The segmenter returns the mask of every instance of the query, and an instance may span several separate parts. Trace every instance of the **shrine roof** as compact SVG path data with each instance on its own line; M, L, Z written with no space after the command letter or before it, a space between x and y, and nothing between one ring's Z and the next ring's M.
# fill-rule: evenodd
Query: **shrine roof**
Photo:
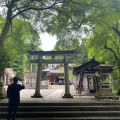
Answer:
M58 74L56 75L60 74L64 74L65 73L58 70L52 70L48 68L41 71L44 73L53 74ZM37 72L27 72L23 75L25 76L29 76L30 78L30 76L35 77L37 76Z
M51 69L47 68L43 70L41 71L43 72L49 72L50 70Z
M4 72L5 73L9 75L10 77L14 77L15 76L15 72L14 72L13 68L6 68Z
M47 72L49 74L64 74L64 72L62 72L56 69L54 70L50 69L48 70L50 71L45 71L49 69L46 69L44 70L41 71L43 72Z
M87 68L91 67L95 67L101 64L97 61L95 61L94 56L91 60L85 63L80 66L74 68L73 70L73 74L76 75L80 74L80 72L85 70Z
M106 68L110 67L109 68L113 67L113 65L105 64L101 64L97 67L108 67Z
M25 72L24 76L27 76L32 77L30 76L35 77L37 76L37 72Z
M96 69L100 70L99 71L99 72L110 73L113 71L113 65L103 64L99 64L101 65L96 66Z

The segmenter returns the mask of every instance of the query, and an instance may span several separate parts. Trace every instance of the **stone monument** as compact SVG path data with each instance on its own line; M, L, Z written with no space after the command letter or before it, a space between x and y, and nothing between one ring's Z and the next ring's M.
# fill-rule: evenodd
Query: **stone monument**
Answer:
M2 73L1 71L0 76L0 99L8 98L7 97L6 92L4 86L2 79L1 81Z

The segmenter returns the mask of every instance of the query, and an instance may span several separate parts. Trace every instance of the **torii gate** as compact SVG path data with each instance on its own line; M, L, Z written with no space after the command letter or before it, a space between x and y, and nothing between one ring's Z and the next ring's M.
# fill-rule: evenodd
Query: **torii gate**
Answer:
M65 80L65 93L63 97L64 98L73 98L73 95L72 97L70 93L69 82L69 76L68 63L74 63L74 60L67 58L70 56L72 56L78 53L76 52L78 51L72 50L68 51L31 51L27 52L30 54L28 55L34 56L32 55L38 56L38 59L34 60L30 60L30 63L38 63L37 78L36 83L35 94L32 96L30 97L37 98L41 98L43 97L40 92L40 82L42 79L41 80L42 74L42 65L43 63L54 64L64 64L64 68ZM50 60L46 60L42 57L44 56L51 56L51 59ZM55 56L61 56L64 58L60 60L55 59Z

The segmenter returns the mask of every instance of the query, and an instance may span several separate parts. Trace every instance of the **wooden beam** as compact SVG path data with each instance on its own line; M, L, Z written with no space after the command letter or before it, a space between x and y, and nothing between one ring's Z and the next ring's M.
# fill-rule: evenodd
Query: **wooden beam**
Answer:
M53 55L57 56L70 55L74 55L79 53L79 52L75 50L72 50L68 51L28 51L29 55L36 55L49 56Z
M43 61L35 60L30 60L30 63L47 63L54 64L59 63L57 64L66 63L75 63L75 61L73 60L69 60L66 62L63 60L41 60Z

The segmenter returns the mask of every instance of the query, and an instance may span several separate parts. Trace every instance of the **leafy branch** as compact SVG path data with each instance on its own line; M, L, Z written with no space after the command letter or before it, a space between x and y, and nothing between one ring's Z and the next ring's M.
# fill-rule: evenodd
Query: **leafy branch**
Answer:
M117 35L120 36L119 23L117 20L116 27L112 27L112 28Z
M105 44L103 48L108 50L112 53L113 53L114 56L117 61L119 61L119 59L114 50L111 48L107 46L107 40L108 40L106 36Z

